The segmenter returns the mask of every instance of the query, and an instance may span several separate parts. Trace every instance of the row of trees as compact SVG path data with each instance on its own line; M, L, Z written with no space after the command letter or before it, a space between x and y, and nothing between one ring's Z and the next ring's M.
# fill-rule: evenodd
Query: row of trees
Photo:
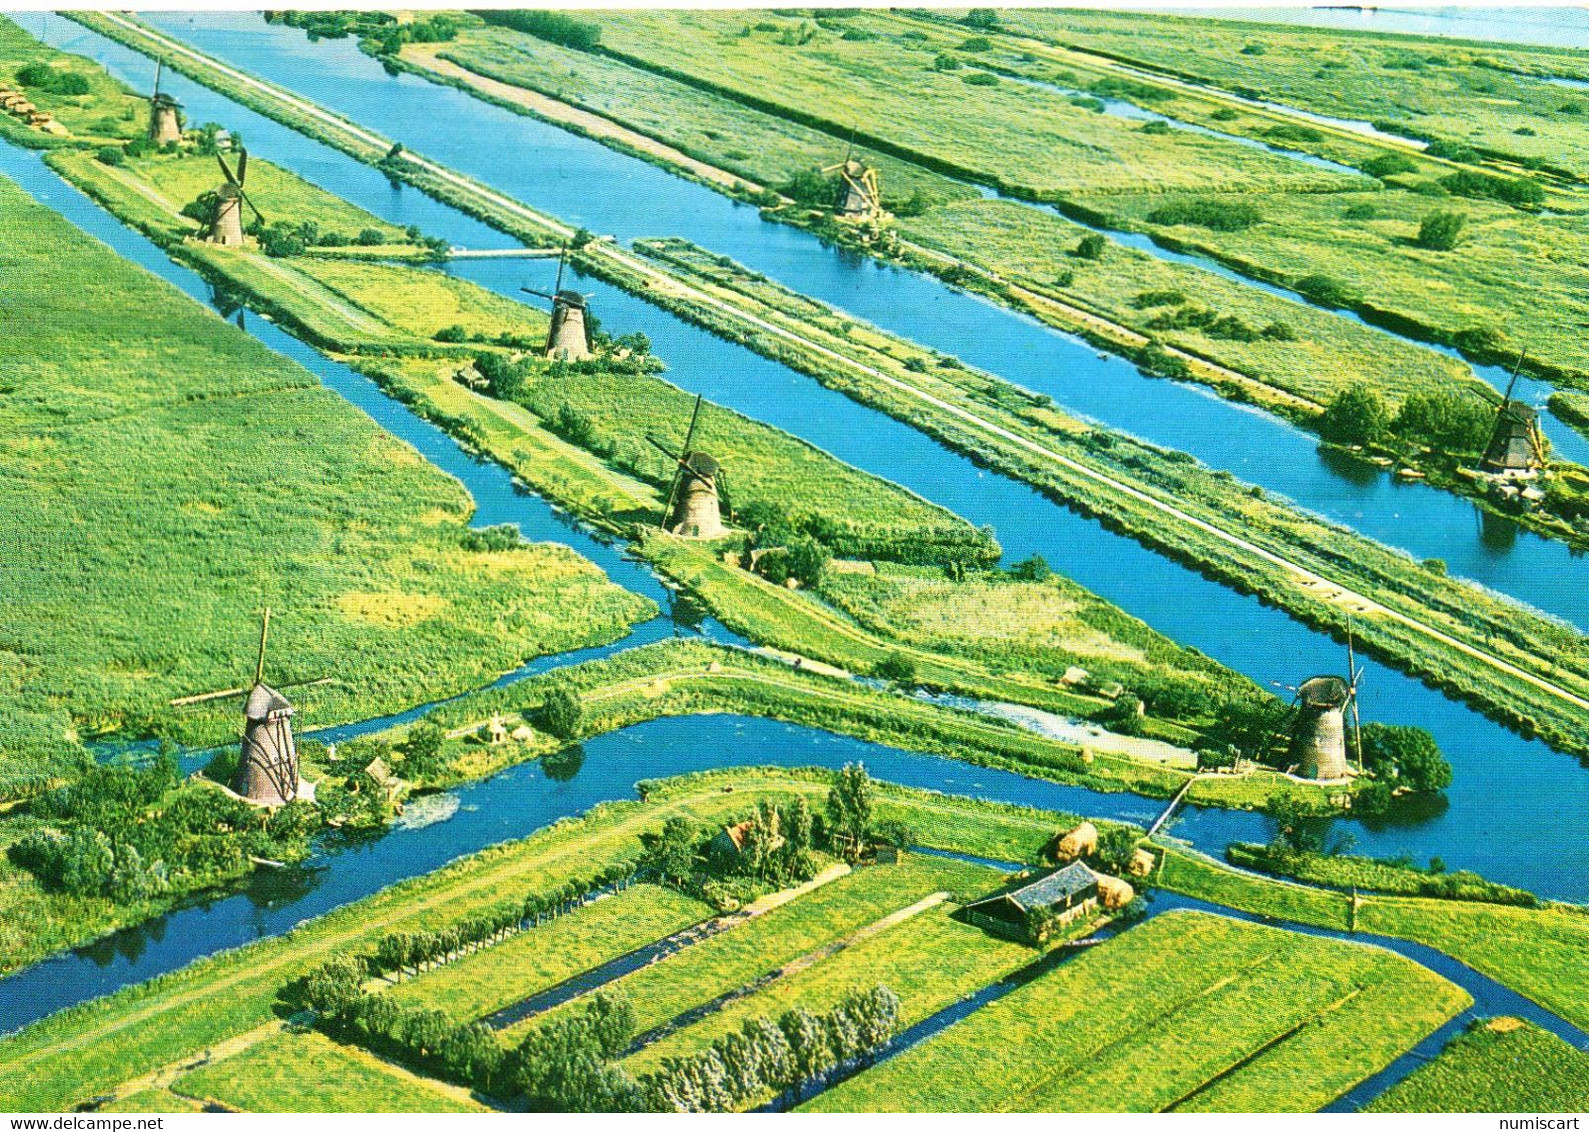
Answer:
M819 1015L797 1006L774 1021L764 1016L746 1020L738 1031L731 1031L694 1056L663 1059L659 1069L640 1080L643 1107L651 1112L735 1112L771 1093L789 1094L850 1064L874 1057L894 1036L900 1019L900 999L885 985L851 992L829 1011Z
M1470 454L1482 451L1492 430L1494 410L1476 395L1453 389L1420 390L1409 395L1397 413L1392 415L1381 393L1371 385L1357 382L1338 393L1319 419L1319 433L1328 442L1345 445L1377 446L1395 440L1424 445L1448 454Z

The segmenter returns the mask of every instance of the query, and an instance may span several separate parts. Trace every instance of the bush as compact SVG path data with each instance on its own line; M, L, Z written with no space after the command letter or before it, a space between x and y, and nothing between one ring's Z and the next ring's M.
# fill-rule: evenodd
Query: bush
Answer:
M1371 158L1360 166L1362 172L1378 179L1384 179L1397 174L1417 172L1419 165L1405 154L1397 152L1387 152Z
M1544 190L1535 182L1516 178L1504 177L1475 170L1463 170L1441 178L1440 183L1451 194L1477 199L1486 199L1511 204L1538 205L1545 200Z
M1476 397L1456 390L1437 389L1432 391L1416 391L1405 400L1392 425L1393 432L1404 438L1449 453L1471 453L1481 451L1487 443L1492 424L1492 410Z
M949 72L960 68L963 64L955 57L946 53L941 53L933 60L933 69L940 72Z
M357 234L356 241L358 245L368 247L382 245L386 240L384 233L374 228L364 228Z
M1443 251L1455 250L1460 240L1467 218L1465 213L1452 210L1443 210L1431 213L1422 220L1416 242L1419 246L1430 250Z
M1131 300L1132 305L1139 310L1162 306L1173 306L1183 304L1188 300L1184 291L1172 290L1149 290L1137 293Z
M989 87L998 85L999 80L997 76L989 72L978 70L965 74L961 80L968 85L982 87Z
M1159 119L1147 121L1137 130L1144 134L1156 136L1169 135L1173 131L1168 123Z
M917 669L914 660L906 654L899 652L893 652L875 664L872 669L872 676L902 685L913 685L917 678Z
M1378 390L1364 383L1357 383L1339 392L1319 418L1319 433L1325 440L1342 445L1371 445L1381 442L1389 431L1390 418L1384 400Z
M84 76L59 69L43 63L26 64L16 72L17 81L21 86L63 96L78 96L90 93L90 85Z
M1103 235L1094 233L1081 238L1073 252L1077 257L1094 261L1101 260L1108 245L1107 239Z
M583 51L593 51L600 45L601 26L595 22L579 19L561 12L540 10L477 10L471 12L489 25L507 27L564 46Z
M960 45L960 50L972 53L984 53L992 50L994 45L990 39L984 36L972 36L963 41Z
M1294 289L1305 297L1328 307L1343 308L1350 307L1356 298L1345 284L1333 277L1323 274L1309 274L1298 279L1294 284Z
M95 159L101 163L113 167L123 165L125 156L121 147L110 145L99 147L95 154Z
M1147 220L1152 223L1166 226L1193 225L1224 232L1244 231L1262 221L1262 213L1251 202L1218 200L1213 198L1197 198L1165 204L1147 215Z

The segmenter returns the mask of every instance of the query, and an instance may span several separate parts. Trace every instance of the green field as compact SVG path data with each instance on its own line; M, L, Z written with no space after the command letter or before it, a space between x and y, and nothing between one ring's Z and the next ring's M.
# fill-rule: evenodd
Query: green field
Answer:
M0 209L13 236L0 251L12 311L52 311L9 346L0 432L4 434L6 542L33 548L0 564L9 606L0 639L8 752L2 770L8 790L71 765L77 738L156 731L216 740L234 733L233 705L173 713L168 698L241 683L253 659L260 607L270 604L278 618L268 675L281 682L334 674L335 683L302 693L298 711L314 725L382 713L482 684L529 657L614 638L651 609L563 547L539 546L496 552L466 551L461 542L472 506L462 489L294 366L34 203L8 183L0 184Z
M1421 1067L1373 1101L1365 1112L1477 1112L1580 1112L1589 1106L1589 1056L1551 1033L1518 1019L1500 1018L1470 1029L1450 1042L1435 1060Z
M253 1112L410 1112L449 1113L485 1111L484 1106L457 1098L452 1092L384 1062L364 1051L334 1043L317 1032L283 1034L179 1077L171 1088L177 1094L216 1101L233 1108Z
M637 1033L661 1024L695 1005L729 992L781 965L847 935L940 890L969 889L974 895L997 884L998 874L986 868L943 859L914 856L897 865L863 869L832 882L756 918L609 984L607 991L627 997L634 1009ZM532 1018L504 1032L508 1037L519 1037L540 1023Z
M1167 1109L1237 1111L1311 1111L1386 1064L1470 1001L1458 988L1395 955L1198 913L1167 913L1077 957L905 1052L817 1097L803 1108L822 1111L1163 1111Z
M703 1049L752 1017L775 1017L796 1005L816 1013L830 1008L847 993L883 983L901 997L901 1028L906 1028L1035 959L1031 948L1004 940L955 919L956 905L947 904L931 909L784 978L650 1044L624 1060L623 1066L636 1076L657 1069L663 1058L685 1056Z
M1589 96L1537 78L1552 75L1589 79L1581 53L1566 48L1285 26L1280 24L1099 11L1011 11L1001 14L1006 26L1082 50L1132 60L1229 90L1350 119L1370 120L1415 137L1435 137L1463 142L1498 156L1546 162L1582 177L1589 172L1589 147L1580 116L1589 109Z
M638 947L667 936L711 915L708 905L672 890L644 883L605 898L495 946L403 980L383 993L399 1000L443 1010L458 1022L473 1021Z

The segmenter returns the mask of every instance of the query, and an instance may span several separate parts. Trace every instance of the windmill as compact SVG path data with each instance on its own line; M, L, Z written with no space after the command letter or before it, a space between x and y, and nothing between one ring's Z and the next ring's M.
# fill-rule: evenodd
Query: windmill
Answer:
M551 294L533 288L523 287L522 291L550 300L552 304L551 318L545 350L545 358L577 361L591 355L586 325L586 310L590 295L562 288L567 249L566 245L559 253L557 278L554 290Z
M239 147L237 151L237 168L235 176L222 154L215 155L225 179L215 192L216 201L211 219L201 235L202 240L224 246L243 246L242 204L246 203L262 226L266 222L265 217L244 191L247 167L247 151Z
M1538 412L1533 406L1512 400L1512 396L1521 367L1526 357L1526 351L1521 353L1512 373L1487 446L1480 463L1480 472L1512 479L1530 478L1536 475L1545 467L1547 456L1546 444L1538 423Z
M280 691L264 683L264 666L271 612L267 606L264 613L254 680L250 686L232 688L171 700L169 706L180 707L246 694L243 731L238 766L231 784L232 791L246 800L265 806L277 806L296 799L313 800L313 787L300 779L298 755L291 725L294 709ZM282 687L309 686L330 683L330 677L287 684Z
M838 218L859 222L878 220L883 214L877 171L853 156L853 141L842 162L822 169L823 174L840 173L840 184L837 195L835 214Z
M180 112L181 106L174 97L160 92L160 80L163 67L163 59L158 59L153 91L150 98L150 114L147 140L159 146L180 141L182 136Z
M681 451L676 453L652 436L646 439L673 462L674 469L664 514L663 529L680 537L706 539L719 538L728 531L722 521L722 499L726 494L726 477L721 464L713 457L694 447L694 437L704 399L698 395Z
M1358 689L1362 673L1356 666L1352 631L1349 623L1347 638L1348 674L1346 678L1335 675L1319 675L1306 680L1295 688L1294 712L1287 727L1290 758L1304 777L1322 780L1344 779L1351 773L1346 754L1345 711L1350 708L1353 721L1353 732L1359 769L1362 761L1360 718L1358 712Z

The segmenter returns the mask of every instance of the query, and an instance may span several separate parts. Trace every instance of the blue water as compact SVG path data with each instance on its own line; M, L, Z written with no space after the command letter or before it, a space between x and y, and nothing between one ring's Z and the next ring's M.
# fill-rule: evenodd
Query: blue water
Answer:
M1589 629L1589 586L1562 583L1584 567L1560 542L1538 537L1449 494L1321 453L1315 437L1268 415L1221 399L1202 387L1146 378L1131 364L987 301L954 291L936 280L828 247L806 232L762 221L757 210L598 144L412 76L389 76L350 40L310 43L295 29L266 25L254 14L153 15L150 22L218 57L280 84L547 212L625 241L648 235L681 235L846 311L1053 398L1072 411L1193 456L1419 558L1442 558L1449 570ZM316 162L333 162L332 153L186 80L172 88L189 106L190 116L240 122L251 147L294 169L305 146L316 150ZM57 18L48 30L52 43L92 55L131 84L146 83L149 59ZM373 197L356 191L369 183L369 169L359 174L341 173L320 183L371 208L391 192L383 177ZM1563 456L1589 458L1589 441L1562 426L1549 434ZM535 265L499 264L487 285L516 287ZM610 291L600 290L594 308L610 318ZM1540 401L1549 390L1521 383L1520 395ZM536 155L533 161L499 161L501 153ZM830 448L808 425L794 432ZM1127 243L1164 254L1145 237ZM1504 374L1481 374L1504 385Z
M978 767L947 758L908 753L871 743L771 721L730 715L658 719L583 743L583 763L575 774L563 782L547 776L539 762L521 765L455 791L462 803L452 819L418 829L397 828L377 839L340 846L317 857L308 867L255 873L247 890L173 912L109 937L89 947L46 960L0 982L0 1031L10 1030L69 1005L178 968L201 956L287 931L296 924L373 893L395 881L429 872L456 858L509 839L523 837L561 818L583 813L602 801L634 798L636 781L743 764L839 768L849 761L864 761L873 776L908 786L1145 824L1157 808L1153 802L1127 794L1105 794ZM1178 831L1217 852L1228 840L1265 838L1263 817L1243 812L1203 811Z
M1432 7L1400 8L1369 5L1354 9L1343 6L1251 8L1241 7L1203 8L1168 7L1161 10L1182 15L1292 24L1301 26L1395 34L1437 36L1560 47L1589 48L1589 15L1581 7L1559 6L1471 7Z

